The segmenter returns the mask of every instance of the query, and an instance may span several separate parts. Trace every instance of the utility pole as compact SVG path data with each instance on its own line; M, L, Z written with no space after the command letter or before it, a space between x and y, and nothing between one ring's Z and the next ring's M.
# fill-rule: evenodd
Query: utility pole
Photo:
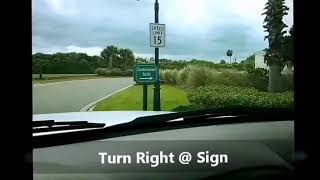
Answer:
M161 111L160 96L160 80L158 77L158 79L154 84L154 99L153 110L156 111ZM155 16L155 23L159 23L159 5L158 0L155 0L154 6ZM160 68L159 59L159 48L157 47L155 47L155 63L158 67L158 69Z

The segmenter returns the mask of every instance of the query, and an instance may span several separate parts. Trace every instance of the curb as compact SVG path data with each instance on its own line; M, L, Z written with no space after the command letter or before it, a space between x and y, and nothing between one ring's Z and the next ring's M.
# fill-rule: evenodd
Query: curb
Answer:
M94 108L97 103L115 94L128 88L133 86L134 85L130 85L126 87L116 91L110 94L99 99L95 101L90 103L81 109L80 112L94 111L93 110Z

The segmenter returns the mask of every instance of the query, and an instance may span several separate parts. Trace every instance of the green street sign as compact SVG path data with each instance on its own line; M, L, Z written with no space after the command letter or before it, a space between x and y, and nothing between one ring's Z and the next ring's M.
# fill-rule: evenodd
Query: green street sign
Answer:
M157 65L153 64L137 64L134 68L134 81L139 84L152 84L158 80L159 78L159 69Z

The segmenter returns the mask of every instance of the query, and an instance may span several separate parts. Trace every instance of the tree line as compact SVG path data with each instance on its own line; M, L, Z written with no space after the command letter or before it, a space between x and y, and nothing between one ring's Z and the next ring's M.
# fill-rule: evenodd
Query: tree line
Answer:
M40 74L40 76L43 74L88 74L95 73L95 70L99 68L110 68L108 69L118 68L122 70L132 70L133 66L137 63L154 63L154 58L145 58L139 57L135 58L131 49L125 48L125 49L114 46L108 46L100 52L100 56L90 56L85 53L75 53L77 52L48 54L38 53L32 55L32 74ZM204 65L216 68L235 68L238 70L246 70L254 66L254 56L249 56L248 59L243 61L239 63L228 64L223 60L220 61L220 63L215 63L210 61L202 60L198 60L194 59L190 61L182 60L160 59L160 67L163 69L181 69L189 65Z
M93 73L98 68L119 68L123 70L131 69L135 63L135 58L133 54L132 50L125 48L126 49L119 48L115 46L108 46L102 50L100 56L90 56L85 53L77 53L73 52L67 53L61 53L49 54L37 53L32 55L32 70L33 74L86 74Z

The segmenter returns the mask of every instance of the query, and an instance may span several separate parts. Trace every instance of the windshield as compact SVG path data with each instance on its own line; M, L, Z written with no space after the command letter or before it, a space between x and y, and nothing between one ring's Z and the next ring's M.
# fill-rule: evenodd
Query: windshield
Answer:
M293 108L294 99L293 26L293 0L285 0L283 11L276 14L267 8L266 0L161 0L157 1L143 0L120 0L92 1L32 0L32 58L33 114L74 113L68 116L37 116L36 120L91 121L88 115L76 115L75 112L110 112L110 115L103 115L104 119L120 116L133 120L138 116L154 115L158 113L193 111L197 110L235 107L258 108ZM278 9L278 5L272 5L271 9ZM120 111L127 113L122 115Z

